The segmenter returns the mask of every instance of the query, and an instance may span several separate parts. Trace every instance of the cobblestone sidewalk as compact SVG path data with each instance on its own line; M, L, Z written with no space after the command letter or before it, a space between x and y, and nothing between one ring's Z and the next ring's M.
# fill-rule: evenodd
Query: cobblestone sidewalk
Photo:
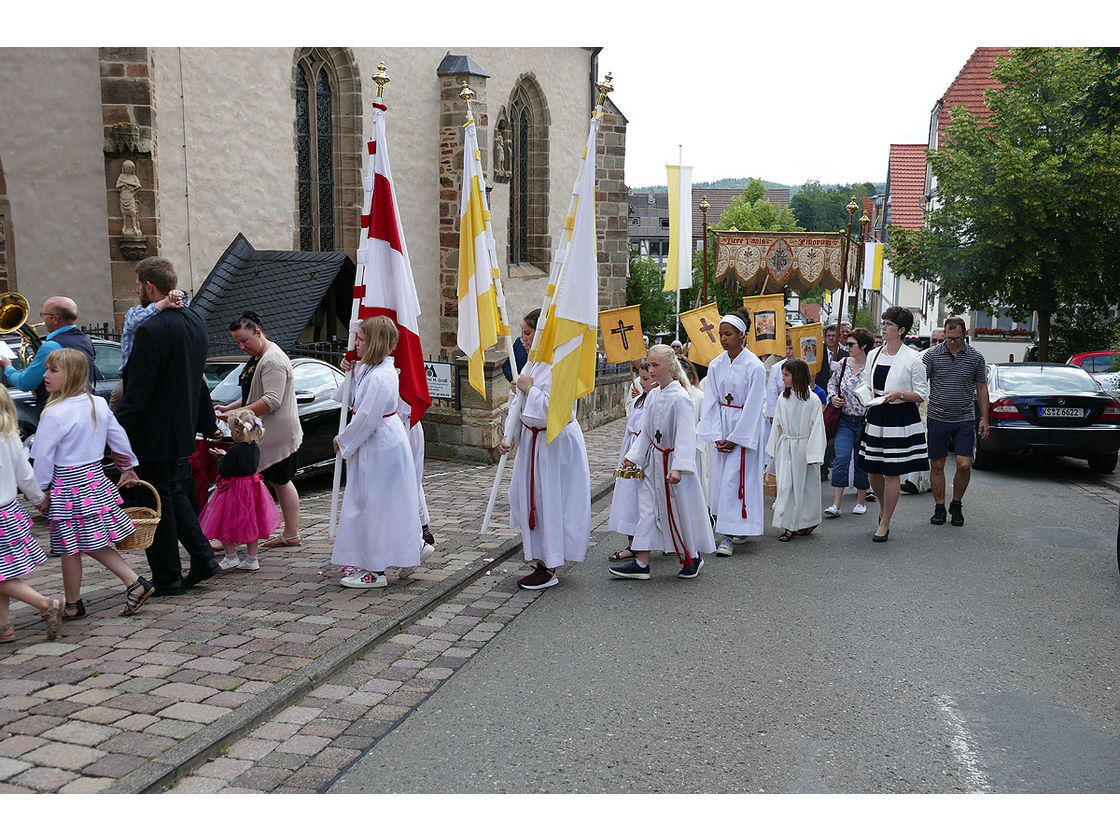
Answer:
M315 790L326 776L314 767L342 767L351 753L322 753L326 750L363 750L450 673L533 597L516 589L513 571L521 572L519 535L509 529L504 482L487 536L478 534L496 467L432 460L426 465L425 485L438 552L406 581L389 574L390 586L380 590L346 590L329 563L329 492L303 493L301 517L302 547L263 551L259 572L227 572L176 598L152 598L135 618L117 617L125 596L118 580L87 558L82 593L90 615L64 626L65 637L47 643L42 620L22 604L11 604L17 641L0 649L0 792L136 792L160 789L214 755L206 775L188 777L197 790L237 780L237 788ZM594 496L608 490L625 426L620 420L586 433ZM46 595L61 594L61 574L53 559L28 576L28 582ZM331 681L351 663L368 676L356 687ZM147 568L142 552L126 555L141 574ZM317 713L326 700L333 704L330 716ZM419 619L406 634L400 628ZM253 742L277 742L267 749ZM254 762L252 767L222 762Z

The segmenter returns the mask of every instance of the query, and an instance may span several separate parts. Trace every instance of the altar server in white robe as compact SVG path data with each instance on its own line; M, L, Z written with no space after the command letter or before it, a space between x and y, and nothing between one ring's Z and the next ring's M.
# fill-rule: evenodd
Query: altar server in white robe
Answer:
M794 358L792 340L787 330L786 343L786 352L784 358L773 354L764 365L768 364L767 373L765 412L767 420L764 437L763 450L766 450L772 430L772 426L778 398L784 387L782 381L782 361ZM774 469L771 461L765 470L774 475Z
M422 423L411 424L411 406L402 398L398 398L398 413L407 432L414 462L418 496L419 523L423 542L421 560L425 560L435 553L435 541L430 530L430 517L423 485L425 442Z
M676 554L681 564L677 577L684 579L696 578L703 564L700 552L711 553L715 547L707 509L696 468L696 441L695 407L685 387L687 383L673 348L664 344L651 347L646 356L649 372L659 387L648 394L639 437L632 443L623 464L640 466L645 474L639 489L639 520L632 544L637 556L626 564L610 567L610 575L621 578L646 580L650 578L649 560L651 550Z
M534 565L534 571L519 580L519 587L526 589L544 589L559 583L556 570L566 562L582 562L585 558L590 536L590 473L584 438L575 416L575 404L568 423L552 442L547 442L547 425L552 377L551 365L531 362L518 378L515 386L526 395L521 415L514 428L512 414L507 420L504 438L499 448L502 453L517 448L509 490L510 526L521 530L525 560ZM539 308L528 314L522 323L521 340L526 349L531 348L540 312Z
M744 309L723 317L719 328L721 345L726 351L712 361L705 379L704 401L699 431L700 438L714 443L710 502L716 533L724 536L715 550L718 555L729 556L733 553L732 538L761 535L764 530L764 510L762 480L766 420L763 411L767 376L763 364L744 344L751 317Z
M638 524L638 495L640 480L632 478L615 477L608 529L627 536L627 547L610 555L608 560L614 564L633 559L636 555L632 548L632 541ZM627 423L616 467L623 467L629 448L641 432L643 415L649 392L657 387L649 371L644 358L639 365L639 393L627 406Z
M686 390L694 404L697 428L698 432L703 409L704 390L702 382L699 378L695 366L687 359L679 356L678 363L682 369L687 383ZM697 432L696 438L697 458L697 473L704 493L705 505L710 507L712 443L701 439Z
M787 543L795 536L809 535L822 521L819 469L824 459L826 440L821 402L811 390L812 380L808 365L799 358L783 362L781 366L784 389L777 399L774 420L767 451L774 459L777 493L773 507L773 525L785 530L778 538Z
M407 432L398 412L399 376L390 355L397 345L398 331L392 320L383 315L363 320L356 333L355 349L361 359L352 372L351 404L354 413L346 427L334 440L334 448L347 460L347 481L331 563L354 570L341 579L344 587L367 589L387 586L384 570L391 566L407 569L418 566L422 548L415 464ZM417 523L406 528L402 523Z

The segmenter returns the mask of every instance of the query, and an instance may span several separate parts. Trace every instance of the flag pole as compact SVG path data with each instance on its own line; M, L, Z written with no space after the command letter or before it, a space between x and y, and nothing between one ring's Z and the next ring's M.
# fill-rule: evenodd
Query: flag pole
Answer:
M549 283L546 289L540 312L542 318L547 319L547 314L559 291L565 272L570 251L570 237L562 235L551 267ZM486 534L508 456L508 450L500 458L484 519L480 529L480 534ZM603 82L597 85L600 93L597 105L592 114L593 120L601 121L606 95L614 89L611 84L612 74L607 72ZM520 419L525 397L524 393L518 388L510 406L507 424L511 428L515 428ZM537 349L545 326L539 319L530 354L530 360ZM568 212L565 218L573 222L576 209L576 196L574 192L570 198ZM595 166L595 158L591 155L589 160L585 158L583 165ZM503 436L503 442L509 445L513 441ZM527 361L526 370L530 370L530 365Z
M357 321L360 310L360 298L356 292L353 296L351 316L348 328L346 359L350 360L352 367L344 376L339 424L339 436L344 432L348 422L349 406L353 375L353 353L355 344ZM333 476L331 507L329 523L329 535L332 540L335 536L341 483L342 459L341 453L336 452ZM378 73L371 78L377 86L377 93L374 101L376 105L381 106L384 88L391 80L386 73L386 66L383 62L378 64ZM360 232L359 253L365 248L368 238L368 229L363 225ZM371 209L372 189L364 196L364 213L369 214ZM366 266L363 262L360 267L360 281L354 288L364 287ZM371 154L368 171L368 180L372 182L374 161Z

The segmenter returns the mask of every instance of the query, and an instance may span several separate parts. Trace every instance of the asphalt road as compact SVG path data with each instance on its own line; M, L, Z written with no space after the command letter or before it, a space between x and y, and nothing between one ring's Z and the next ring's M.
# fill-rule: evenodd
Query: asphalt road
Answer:
M874 505L864 518L849 515L853 497L845 497L845 513L809 536L781 545L774 530L737 548L734 558L709 557L698 580L680 581L674 558L657 559L649 582L614 580L606 572L605 554L625 543L598 527L586 563L567 570L560 585L545 592L450 681L350 768L331 792L458 792L1025 793L1120 793L1120 584L1115 553L1118 497L1073 461L1018 464L998 473L976 473L965 501L966 527L930 526L931 495L903 496L887 544L872 544Z

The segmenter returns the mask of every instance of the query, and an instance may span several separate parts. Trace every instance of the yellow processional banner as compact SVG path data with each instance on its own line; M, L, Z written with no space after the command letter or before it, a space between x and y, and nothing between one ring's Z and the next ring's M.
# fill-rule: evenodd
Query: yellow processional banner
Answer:
M784 294L743 297L743 306L751 315L751 324L748 330L748 348L760 358L768 354L785 355L786 335L784 300Z
M713 302L702 307L680 313L679 318L687 333L690 341L688 353L688 361L706 367L723 352L718 333L720 320L717 304Z
M821 368L824 347L822 325L818 322L789 327L793 349L794 357L805 361L809 368L811 376L815 377Z
M615 364L643 358L646 352L644 337L642 331L639 306L633 306L607 310L599 312L599 327L603 342L607 362Z

